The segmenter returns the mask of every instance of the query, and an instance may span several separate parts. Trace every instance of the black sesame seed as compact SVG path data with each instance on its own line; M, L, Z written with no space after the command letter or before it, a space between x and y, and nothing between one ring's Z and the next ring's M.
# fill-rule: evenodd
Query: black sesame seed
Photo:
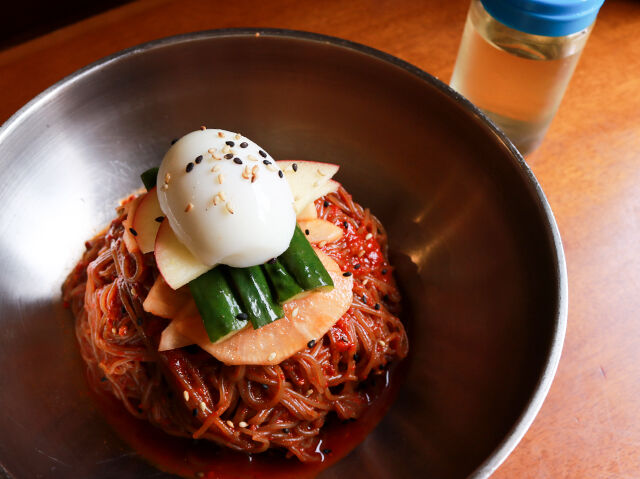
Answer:
M310 349L311 348L315 346L316 342L316 341L317 340L313 339L311 340L307 343L307 345Z
M361 299L364 304L367 304L367 299L365 295L363 295Z
M263 157L264 158L268 157L267 156L267 155L263 150L259 150L259 155Z
M283 433L288 434L290 432L289 429L290 428L283 428Z
M268 165L272 163L268 160L263 160L263 164Z
M242 148L246 148L248 145L248 143L247 142L243 142L238 145Z
M359 264L357 264L352 267L357 270L358 269L362 266Z
M241 159L237 157L236 157L233 159L234 163L238 164L242 164L243 163Z
M326 209L328 207L330 203L326 200L325 200L323 204L323 205Z
M235 143L232 141L226 141L225 144L231 147L235 146Z
M195 408L192 410L192 414L195 418L197 416L197 412L198 414L197 408Z
M186 166L186 172L188 173L193 170L194 166L195 165L191 162L189 162Z
M348 225L347 221L344 221L343 224L344 228L347 229L348 229Z
M353 359L355 362L359 362L360 358L360 355L356 352L355 354L354 352Z
M203 157L204 156L200 155L195 158L195 163L197 164L201 163L201 162L203 158Z
M305 235L309 235L310 233L309 229L305 229Z
M178 138L176 138L171 141L171 145L175 144L178 140Z
M137 233L135 229L131 228L129 228L130 233L134 236L137 236Z
M383 300L386 302L389 302L390 298L388 294L386 294L383 296Z
M155 218L155 221L159 223L160 223L164 220L164 216L159 216Z
M121 314L126 314L127 312L126 308L123 305L121 308Z
M381 273L384 275L387 274L388 270L385 268L386 269L382 269Z
M269 385L264 383L261 383L261 387L265 390L268 390L269 389Z
M106 381L107 379L104 375L101 379L102 382Z
M297 172L298 168L298 167L297 163L293 163L292 166L293 171L296 172Z
M327 455L331 453L332 451L331 449L327 448L323 449L322 448L322 453Z
M380 305L381 304L377 303L374 305L374 309L376 310L380 310Z
M278 172L278 176L281 178L285 177L284 176L283 172L280 170Z
M142 325L142 322L143 324L142 318L137 318L136 321L137 325L140 325L138 326Z
M244 320L243 321L248 319L248 314L243 312L236 314L236 319L240 320Z
M274 257L267 261L268 264L276 264L274 263L278 260Z
M348 277L352 275L352 273L350 272L347 272L343 273L343 275L344 277Z
M233 154L229 153L227 154L225 154L224 157L225 159L229 159L233 158Z

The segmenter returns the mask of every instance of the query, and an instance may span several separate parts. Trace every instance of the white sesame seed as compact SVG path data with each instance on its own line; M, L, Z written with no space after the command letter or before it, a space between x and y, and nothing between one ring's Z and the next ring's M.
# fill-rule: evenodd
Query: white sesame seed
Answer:
M220 173L217 178L218 183L221 184L224 182L224 175L221 173Z
M219 195L218 194L216 195L212 198L211 203L215 206L217 206L218 202L218 197Z
M383 340L379 340L378 343L380 346L385 347L386 345L386 344Z
M253 174L257 173L259 165L258 167L258 165L254 165L252 169L251 168L251 173Z
M242 421L238 423L239 427L243 428L247 428L248 426L248 424L246 422Z
M297 316L299 312L299 308L297 307L295 307L292 312L291 314L293 318L297 317Z
M161 189L166 191L167 189L168 191L168 183L167 185L166 183L162 185L161 188Z
M358 253L358 257L361 257L365 255L365 251L363 250L362 250Z
M275 165L271 163L267 165L266 164L266 168L270 171L274 172L278 170L277 169Z
M211 170L213 172L217 172L221 169L221 165L220 164L216 164Z
M231 153L231 149L229 145L225 145L222 150L222 153L225 154Z
M207 152L213 155L215 153L216 149L216 148L210 148L206 151L209 151Z
M112 334L115 334L113 335L117 334L117 331L115 327L114 326L111 330Z
M167 172L165 175L165 179L164 179L166 184L170 184L169 183L171 179L171 177L170 173Z
M231 420L227 420L226 423L230 428L234 428L234 424Z
M245 166L245 167L242 173L242 177L246 179L250 179L250 173L249 166Z
M206 403L203 401L202 400L199 404L200 409L204 412L206 409Z
M309 389L305 394L306 397L309 397L312 393L313 392L312 389Z
M226 210L231 214L234 214L234 211L232 207L230 202L226 202L228 203L225 203Z
M317 174L321 176L325 176L327 173L323 170L320 168L317 169Z
M188 203L184 210L185 212L189 212L193 209L194 205L192 203Z
M237 140L240 140L241 139L241 135L238 133L237 132L234 138Z
M322 240L319 244L320 247L322 247L326 246L327 242L326 240Z
M183 396L186 403L187 402L189 401L189 396L190 398L189 392L186 390L184 390L183 392Z
M368 233L365 237L366 240L368 240L372 238L373 237L372 233Z
M365 286L368 284L369 280L368 278L367 278L363 280L362 285Z
M223 201L226 201L226 193L225 195L224 191L220 191L218 194L219 198Z
M258 160L255 156L251 155L248 155L247 158L249 161L257 162Z
M271 353L270 353L268 357L268 361L273 361L275 359L276 355L276 354L277 353L273 352Z

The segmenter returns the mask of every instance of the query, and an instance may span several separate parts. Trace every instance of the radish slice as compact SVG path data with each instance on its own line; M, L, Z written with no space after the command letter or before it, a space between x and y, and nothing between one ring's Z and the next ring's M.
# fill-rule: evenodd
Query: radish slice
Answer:
M181 288L177 290L173 290L166 282L162 276L158 276L143 303L143 308L145 311L160 317L170 319L176 316L176 315L191 298L191 294L186 287Z
M162 334L161 346L167 350L167 346L180 347L195 343L221 361L230 365L262 365L277 364L304 348L310 340L321 338L342 316L352 304L353 276L345 277L336 262L320 251L315 250L334 282L334 289L327 292L314 292L302 298L291 301L284 305L285 317L256 330L250 327L246 327L233 336L226 340L215 343L210 342L196 308L192 301L186 304ZM181 342L179 336L184 336Z

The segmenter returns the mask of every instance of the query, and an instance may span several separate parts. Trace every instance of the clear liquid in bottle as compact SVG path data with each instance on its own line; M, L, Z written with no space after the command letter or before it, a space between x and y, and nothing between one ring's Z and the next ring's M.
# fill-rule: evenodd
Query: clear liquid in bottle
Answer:
M523 33L509 28L492 18L483 8L479 0L474 0L465 25L463 36L450 85L465 96L477 106L503 130L523 154L529 153L539 145L557 110L579 58L590 29L565 37L545 37Z

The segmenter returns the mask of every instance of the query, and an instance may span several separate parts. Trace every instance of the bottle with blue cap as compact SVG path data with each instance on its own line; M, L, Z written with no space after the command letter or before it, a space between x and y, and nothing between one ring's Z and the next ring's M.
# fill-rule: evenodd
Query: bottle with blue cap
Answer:
M472 0L450 85L475 104L502 129L523 154L528 154L540 144L557 110L604 0Z

